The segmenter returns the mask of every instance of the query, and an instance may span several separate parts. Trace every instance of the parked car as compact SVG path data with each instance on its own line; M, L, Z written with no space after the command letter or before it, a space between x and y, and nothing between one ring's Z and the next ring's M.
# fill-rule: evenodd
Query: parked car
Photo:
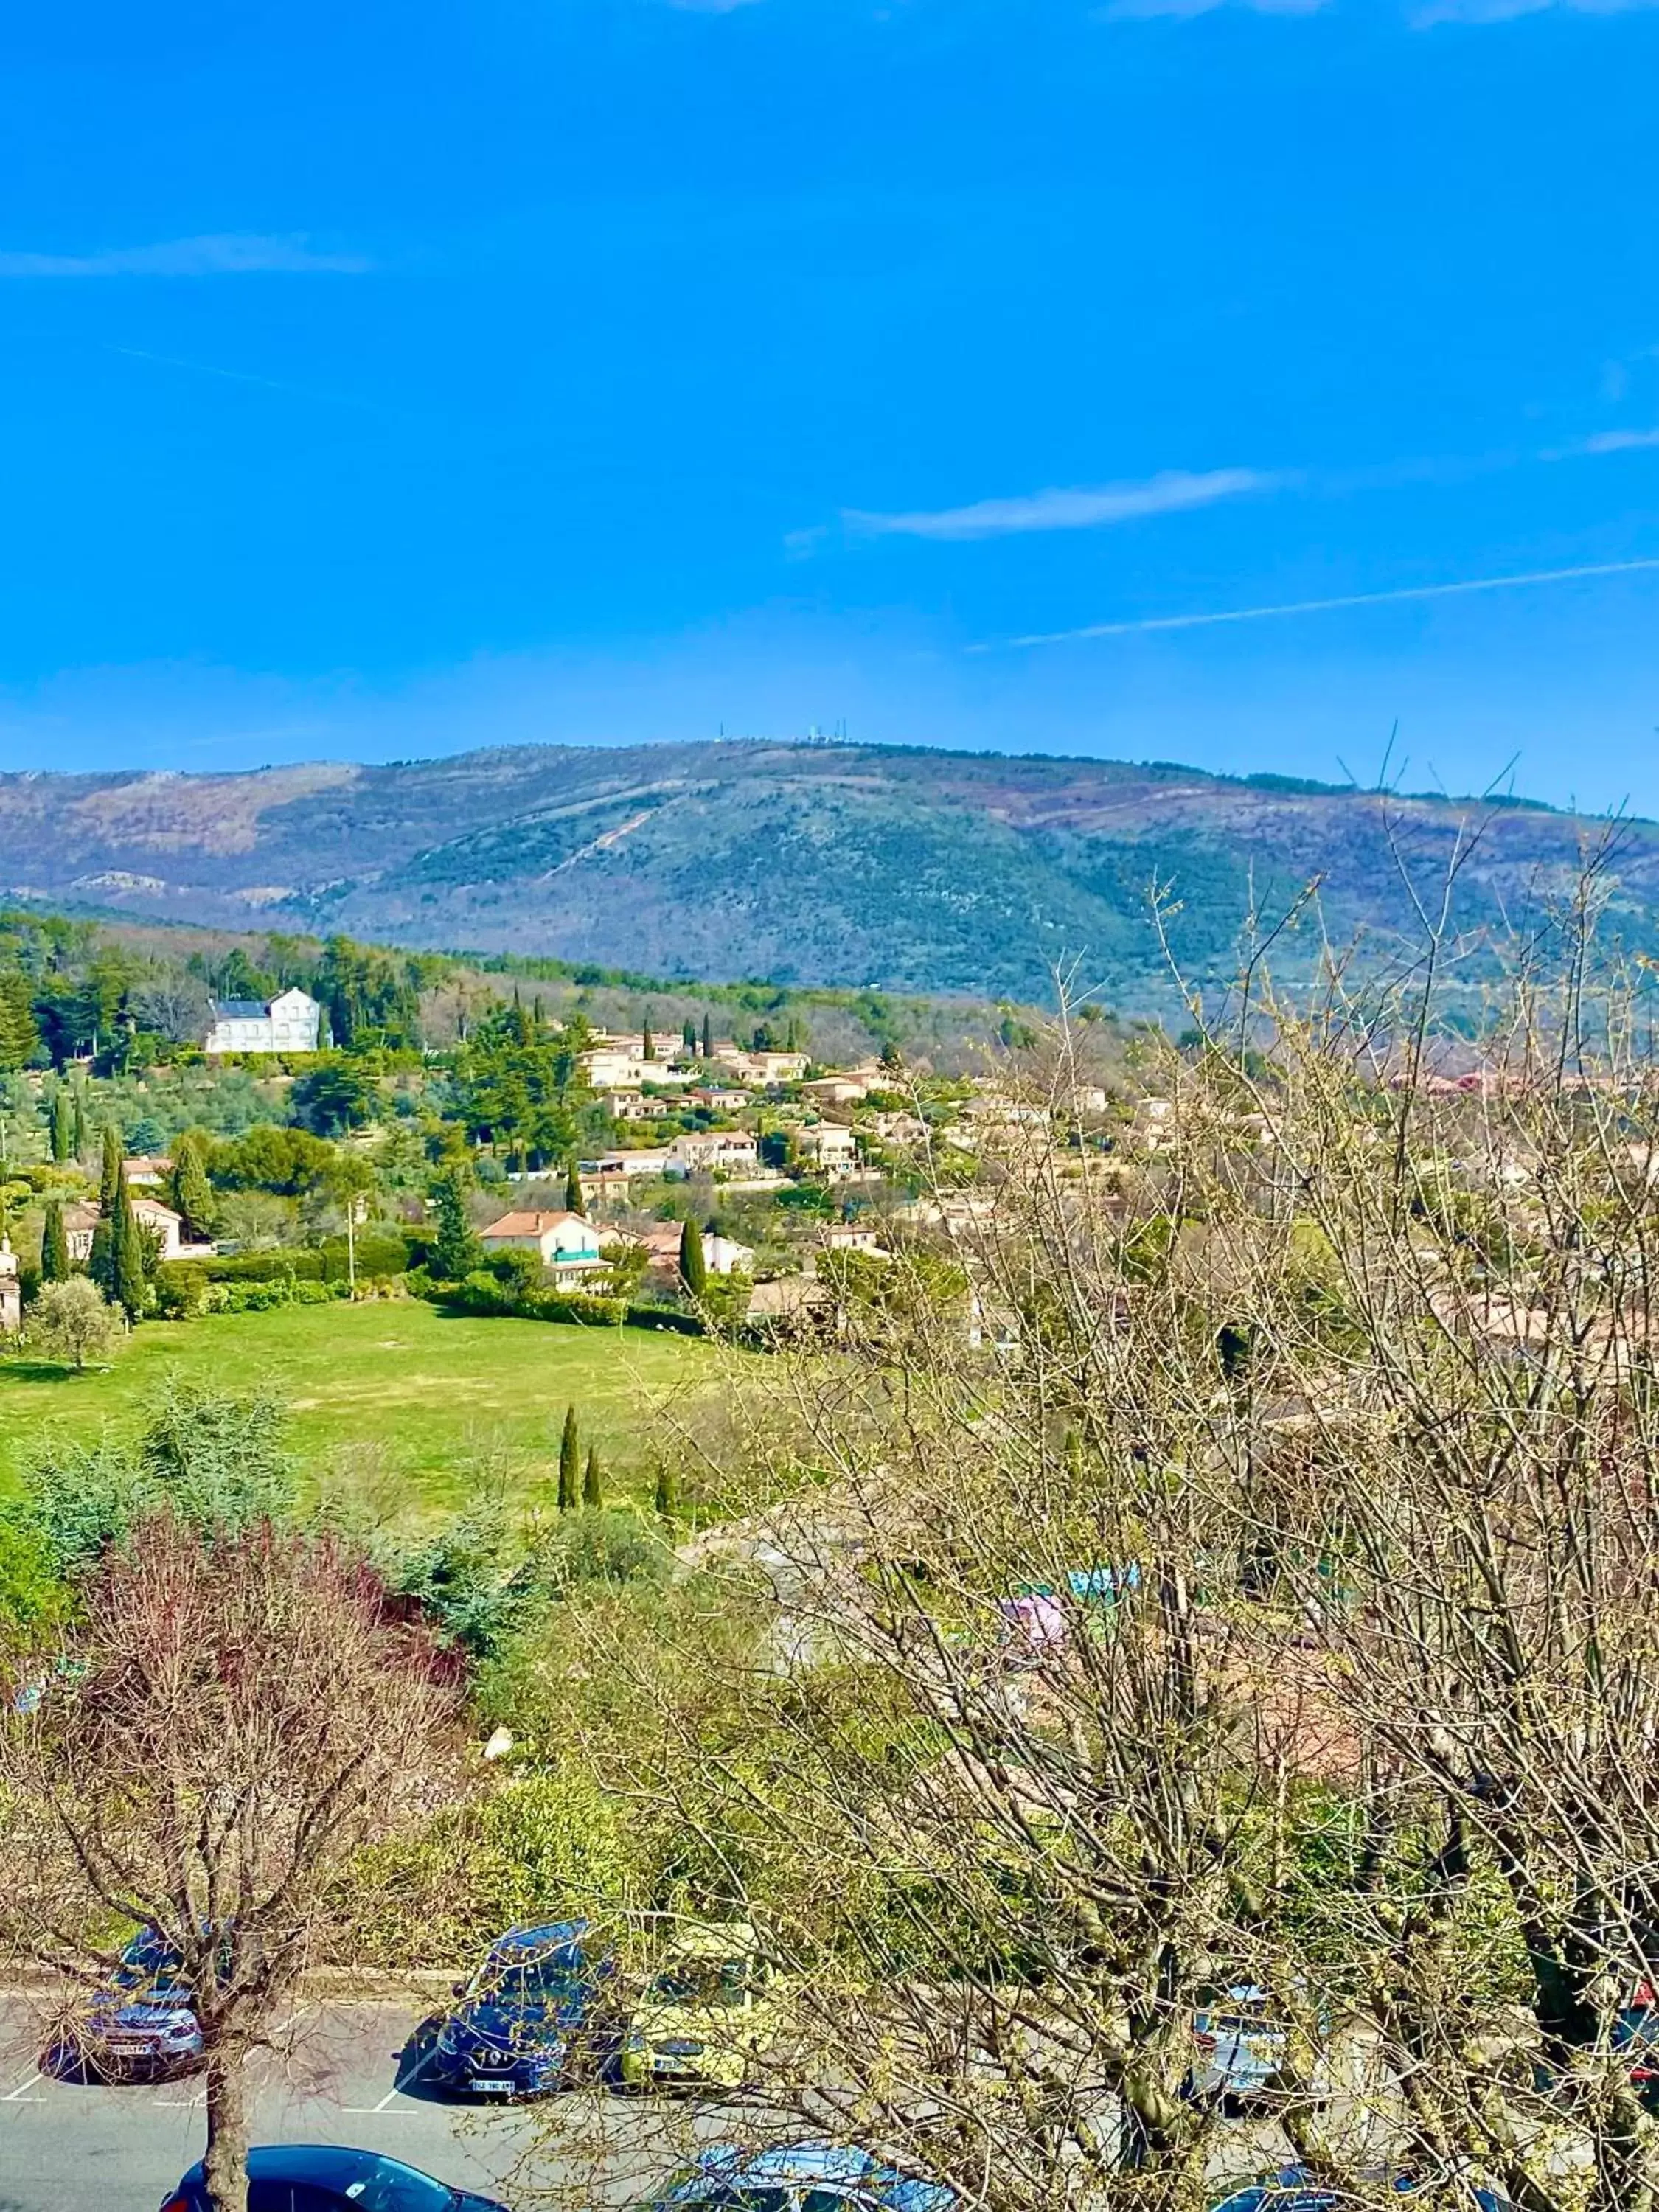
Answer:
M1613 2029L1612 2047L1625 2057L1628 2063L1630 2081L1650 2110L1659 2105L1659 1999L1650 1984L1644 1980L1636 1986L1630 2002L1620 2012Z
M1269 2017L1267 1993L1255 1984L1237 1984L1225 1990L1224 2002L1195 2014L1193 2030L1194 2053L1185 2086L1188 2096L1231 2107L1244 2104L1261 2095L1281 2069L1288 2043L1284 2028Z
M1380 2192L1410 2199L1426 2185L1418 2178L1398 2172L1363 2173L1356 2177L1357 2191L1312 2177L1304 2166L1290 2166L1215 2201L1210 2212L1360 2212L1360 2208L1374 2205ZM1479 2212L1512 2212L1507 2199L1486 2187L1473 2190L1473 2202Z
M497 2200L453 2188L419 2170L378 2153L336 2145L286 2144L252 2148L248 2153L249 2212L511 2212ZM201 2163L188 2171L161 2207L161 2212L209 2212Z
M623 2041L619 2066L623 2081L630 2087L739 2087L775 2026L775 2005L768 1992L768 1972L754 1929L745 1923L690 1924L683 1929L636 2008Z
M427 2023L421 2034L416 2071L423 2083L453 2093L505 2097L532 2096L599 2074L607 2046L608 1993L615 1971L614 1954L594 1948L589 1923L576 1921L510 1929L495 1942L472 1978L455 1990L462 2002L448 2014Z
M806 2144L756 2152L733 2146L713 2146L673 2179L649 2209L649 2212L950 2212L956 2197L949 2186L903 2177L861 2150L824 2144Z
M49 2071L64 2072L72 2068L106 2081L161 2081L190 2072L201 2063L204 2050L193 1990L183 1978L178 1956L152 1929L143 1929L127 1946L108 1986L96 1993L84 2014L58 2036L46 2062Z

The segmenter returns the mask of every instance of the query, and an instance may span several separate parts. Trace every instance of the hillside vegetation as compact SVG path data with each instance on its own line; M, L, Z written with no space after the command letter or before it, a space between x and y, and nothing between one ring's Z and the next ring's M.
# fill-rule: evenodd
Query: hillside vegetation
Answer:
M180 921L347 933L407 945L550 956L665 974L1044 999L1061 963L1130 1012L1164 1007L1171 997L1166 959L1148 912L1154 882L1179 904L1170 930L1182 964L1200 981L1231 973L1243 917L1282 906L1316 877L1325 927L1335 939L1395 939L1415 931L1413 889L1439 884L1459 843L1479 833L1460 899L1466 928L1502 934L1571 877L1603 826L1530 805L1380 795L1276 778L1221 779L1170 764L969 756L929 749L793 746L757 743L622 748L515 748L380 766L327 764L232 775L0 777L0 889ZM1658 943L1659 827L1621 827L1613 925L1642 950ZM1319 934L1306 926L1280 972L1307 966Z

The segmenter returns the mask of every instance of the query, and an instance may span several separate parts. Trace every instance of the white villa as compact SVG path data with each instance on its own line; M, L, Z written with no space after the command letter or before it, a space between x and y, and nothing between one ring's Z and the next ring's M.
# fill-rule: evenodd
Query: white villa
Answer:
M319 1003L299 988L292 988L270 1000L215 1000L213 1023L202 1048L206 1054L311 1052L319 1048L322 1010Z

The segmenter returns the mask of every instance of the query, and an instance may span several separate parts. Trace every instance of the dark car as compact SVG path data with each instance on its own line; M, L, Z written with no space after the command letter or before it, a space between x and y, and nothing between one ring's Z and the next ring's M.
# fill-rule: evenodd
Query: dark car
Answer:
M203 2037L191 1988L183 1978L178 1955L152 1930L145 1929L128 1944L109 1986L97 1993L84 2015L59 2037L46 2058L49 2070L60 2073L74 2069L107 2081L165 2080L193 2070L203 2060Z
M756 2151L720 2144L705 2150L694 2165L676 2176L648 2209L648 2212L951 2212L957 2201L954 2191L944 2185L903 2176L860 2149L828 2144L806 2144Z
M427 2022L421 2032L414 2076L428 2087L455 2094L512 2098L537 2095L601 2072L616 2027L607 1999L617 1963L612 1954L594 1948L587 1923L571 1922L511 1929L497 1940L470 1982L457 1988L461 2002L448 2015Z
M1403 2173L1374 2173L1358 2176L1358 2190L1350 2190L1331 2181L1316 2179L1304 2167L1291 2166L1218 2199L1210 2212L1357 2212L1388 2194L1408 2200L1425 2185L1419 2179ZM1473 2202L1480 2212L1512 2212L1506 2199L1489 2189L1477 2186L1472 2192Z
M398 2160L374 2152L333 2145L275 2145L252 2148L248 2154L249 2212L511 2212L497 2200L457 2190ZM208 2212L202 2166L199 2163L186 2172L161 2212Z

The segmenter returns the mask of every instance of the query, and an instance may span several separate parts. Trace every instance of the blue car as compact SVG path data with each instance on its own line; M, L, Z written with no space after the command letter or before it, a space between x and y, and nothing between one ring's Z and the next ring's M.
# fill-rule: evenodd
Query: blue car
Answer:
M191 1989L182 1978L179 1957L153 1930L144 1929L128 1944L108 1987L97 1992L86 2014L59 2038L46 2060L48 2070L59 2073L73 2069L109 2081L165 2080L195 2069L204 2057L203 2036Z
M511 2212L499 2201L452 2188L421 2171L376 2153L342 2146L307 2144L255 2147L248 2153L249 2212ZM209 2212L203 2167L199 2162L186 2173L161 2209L162 2212Z
M1403 2173L1363 2175L1358 2178L1366 2191L1364 2197L1332 2182L1316 2179L1304 2166L1289 2166L1214 2203L1210 2212L1358 2212L1358 2208L1375 2203L1376 2194L1383 2190L1406 2199L1415 2195L1423 2185L1418 2179ZM1472 2199L1479 2212L1512 2212L1507 2200L1490 2189L1475 2188Z
M904 2177L860 2150L827 2144L807 2144L756 2152L729 2146L713 2146L673 2180L650 2209L650 2212L951 2212L956 2195L948 2186Z
M571 1922L511 1929L496 1941L471 1981L456 1988L461 2002L446 2016L425 2024L413 2077L428 2087L455 2094L511 2098L533 2096L599 2074L616 2027L606 1997L615 1973L614 1955L593 1949L586 1922Z

